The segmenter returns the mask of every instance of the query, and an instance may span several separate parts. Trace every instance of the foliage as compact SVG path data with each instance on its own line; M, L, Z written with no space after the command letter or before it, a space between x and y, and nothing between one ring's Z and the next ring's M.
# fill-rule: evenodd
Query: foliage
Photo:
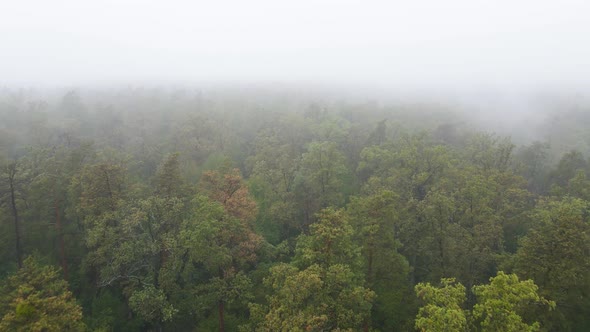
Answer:
M477 302L471 311L464 309L464 303L466 299L466 288L452 278L442 278L440 287L435 287L428 283L419 283L415 288L416 294L424 303L416 316L415 327L421 331L469 331L473 330L482 331L540 331L540 326L539 322L527 323L523 320L522 314L528 309L534 307L555 308L555 302L547 300L537 293L538 287L532 280L520 281L515 274L506 274L501 271L494 277L490 278L490 284L474 286L472 292L477 298Z
M415 325L416 329L426 332L429 331L465 331L467 327L467 321L466 314L462 307L465 297L465 288L462 284L458 283L452 278L441 279L441 288L434 287L428 283L424 284L420 283L415 286L415 290L418 297L425 302L425 306L421 307L416 318Z
M71 330L82 329L81 311L88 329L104 331L225 330L348 330L382 331L439 330L511 330L590 331L589 147L588 114L583 105L566 105L529 118L512 132L500 129L501 135L476 130L474 114L426 102L414 104L359 102L322 97L298 90L287 93L217 90L131 88L112 91L67 91L64 95L0 88L0 266L2 330ZM42 261L63 267L61 271L29 261L19 270L20 259L38 251ZM53 304L69 310L48 313ZM70 294L61 274L71 287Z
M540 202L536 208L534 215L538 225L522 240L521 245L514 259L514 271L524 277L533 279L540 287L540 294L554 300L557 304L556 311L544 316L543 323L556 329L567 330L573 329L577 330L590 325L586 318L590 308L587 301L590 293L590 260L588 254L590 250L590 225L588 220L589 202L580 199L567 197L560 200L545 200Z
M508 275L500 271L496 277L490 278L490 284L486 285L474 286L473 293L478 297L478 302L473 309L473 314L476 320L481 320L482 331L505 331L509 332L526 331L540 331L540 324L537 322L530 324L525 323L519 313L528 306L535 305L543 305L547 306L551 309L555 308L555 302L547 300L537 294L538 287L532 280L520 281L515 274Z
M2 301L0 327L0 331L84 331L85 327L82 321L82 308L77 304L73 294L69 291L67 282L62 279L59 270L51 266L42 266L32 255L23 261L23 267L6 280L2 288L1 297Z

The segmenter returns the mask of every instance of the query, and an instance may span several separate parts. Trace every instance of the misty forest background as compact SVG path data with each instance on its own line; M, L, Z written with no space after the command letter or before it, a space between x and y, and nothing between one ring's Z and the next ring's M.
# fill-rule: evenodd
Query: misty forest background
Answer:
M125 88L106 90L53 91L5 89L0 91L0 331L379 331L590 331L590 101L580 97L542 99L542 106L524 113L466 107L458 103L362 101L290 90L210 89Z

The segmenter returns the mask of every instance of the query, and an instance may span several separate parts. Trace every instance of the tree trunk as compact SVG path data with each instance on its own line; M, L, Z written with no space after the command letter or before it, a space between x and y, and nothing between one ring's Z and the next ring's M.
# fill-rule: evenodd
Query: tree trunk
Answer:
M59 247L60 257L60 261L64 276L64 280L68 280L68 268L67 259L65 251L65 243L63 235L63 229L61 223L61 218L59 208L59 200L55 198L54 202L54 206L56 221L56 230L58 235Z
M225 331L224 322L224 303L221 299L218 303L219 322L219 332L223 332Z
M373 278L372 279L373 269L373 259L374 251L373 253L374 246L371 239L369 244L368 261L367 273L366 282L368 288L372 288ZM365 320L363 330L365 332L369 332L370 320L370 314Z
M20 240L20 225L17 207L16 205L15 190L15 180L14 178L16 173L16 169L10 169L9 179L10 199L12 214L13 214L15 231L15 242L16 256L18 267L22 269L22 252Z
M367 269L366 283L368 288L372 288L373 276L372 277L373 271L373 245L372 242L369 246L368 258Z

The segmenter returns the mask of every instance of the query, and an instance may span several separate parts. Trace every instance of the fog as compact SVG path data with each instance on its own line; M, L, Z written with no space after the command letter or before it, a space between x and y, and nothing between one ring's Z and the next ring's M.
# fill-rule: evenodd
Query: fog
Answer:
M34 88L36 97L54 106L67 91L76 90L90 103L111 103L120 91L139 88L197 91L215 100L237 98L241 103L280 104L281 97L304 108L313 103L358 103L374 102L384 107L411 103L470 114L470 121L490 131L508 135L523 143L545 139L535 124L549 121L541 115L588 104L590 80L589 3L581 0L470 1L466 0L430 1L357 1L307 0L287 2L259 0L249 1L108 1L92 2L62 0L54 1L4 1L0 7L0 85L8 90Z
M288 2L257 0L251 1L37 1L3 1L0 5L0 84L21 86L32 85L53 86L133 84L199 84L204 82L249 84L254 82L338 85L435 93L470 92L494 89L505 91L537 90L584 90L584 84L590 83L590 45L587 41L590 25L587 15L590 5L587 1L565 0L476 1L470 0L426 1L296 1Z
M590 331L590 0L207 0L0 0L0 331L286 331L430 331L441 326L450 331Z

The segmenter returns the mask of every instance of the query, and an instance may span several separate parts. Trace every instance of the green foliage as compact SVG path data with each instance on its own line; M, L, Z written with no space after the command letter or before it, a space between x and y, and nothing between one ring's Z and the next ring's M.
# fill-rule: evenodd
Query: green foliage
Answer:
M303 270L286 264L279 264L271 269L270 275L265 281L265 285L272 288L273 294L268 299L269 307L254 304L250 307L252 320L255 325L253 330L260 331L318 331L325 330L352 331L361 329L370 312L372 302L375 296L373 292L359 285L354 274L347 266L339 264L324 268L314 264Z
M534 214L537 224L531 232L522 240L521 245L514 259L514 271L524 277L533 279L540 287L540 294L556 301L557 307L555 311L543 317L542 322L547 326L561 330L580 330L590 325L588 320L590 307L588 303L588 297L590 293L590 259L588 255L590 251L590 243L589 202L580 199L567 197L560 200L545 200L540 202L536 208Z
M218 306L220 312L224 312L226 304L231 304L236 302L243 303L251 298L251 282L249 278L244 272L252 267L258 258L257 253L262 243L262 239L252 231L251 225L245 220L241 220L233 216L221 203L213 201L204 196L197 196L194 201L195 210L192 216L186 220L180 235L181 247L186 248L187 257L194 264L199 264L205 269L206 277L200 285L195 285L194 291L198 298L195 304L198 311L202 312L213 307ZM220 316L220 325L223 320Z
M42 266L31 256L23 261L23 267L5 281L0 294L1 303L0 312L1 317L0 324L0 331L84 331L85 327L82 321L82 309L76 302L72 294L68 289L68 283L61 278L59 270L51 266Z
M127 307L125 299L114 289L109 289L103 288L96 297L92 299L92 302L87 314L85 314L84 320L90 331L138 331L143 324L142 320L137 316L130 318L132 315L131 310Z
M185 195L184 184L180 173L179 154L175 153L168 156L168 157L161 166L156 177L156 194L163 197L181 197Z
M307 152L302 154L301 167L298 178L297 177L299 195L305 195L304 204L310 205L308 213L312 214L323 208L333 205L340 205L343 201L342 192L343 178L348 172L344 156L335 143L330 141L324 141L322 142L313 142L308 145Z
M320 330L511 330L590 331L589 199L588 111L563 109L527 120L548 124L541 134L549 142L516 147L509 138L482 132L467 132L475 124L455 111L427 103L405 105L319 100L299 91L274 97L230 92L131 88L111 93L72 92L43 101L34 90L0 90L0 278L4 278L0 304L3 330L34 330L44 324L50 330L81 330L76 296L83 308L87 329L103 331L232 330ZM18 272L19 257L42 251L44 261L62 265L62 271L28 266ZM530 125L510 134L534 139ZM71 295L59 279L62 274L72 287ZM57 328L70 314L72 327ZM72 310L48 312L52 304ZM526 282L497 270L513 271ZM474 292L465 294L460 282ZM431 286L443 277L441 288Z
M143 319L149 322L165 322L171 320L177 311L167 300L166 296L162 290L156 288L152 285L146 285L143 289L133 292L129 299L130 308L135 312Z
M551 172L549 177L552 184L557 186L564 187L567 185L568 181L574 177L580 170L587 171L588 165L583 155L579 151L573 150L565 154L564 154L557 165L556 169Z
M537 321L530 324L524 322L521 314L526 307L536 305L547 306L551 309L555 308L555 302L546 300L537 293L538 287L532 280L520 281L515 274L508 275L500 271L496 277L490 278L490 285L473 286L473 293L477 296L478 302L473 309L473 315L477 321L481 321L481 331L485 332L500 331L512 332L525 331L540 331L540 325Z
M353 239L361 248L363 270L365 274L366 286L374 291L377 296L373 306L372 321L373 326L378 326L384 330L394 329L408 323L408 317L414 308L413 303L407 299L412 298L412 286L408 280L409 268L407 260L397 251L401 245L395 234L395 230L399 223L398 197L392 191L384 190L369 196L353 197L347 207L347 213L350 217L354 232Z
M441 287L439 288L433 286L428 283L420 283L415 286L416 295L426 304L420 308L415 323L416 329L425 332L448 331L467 331L467 316L465 310L461 309L465 298L465 288L462 284L458 283L451 277L446 279L441 279Z
M470 159L471 163L476 166L481 168L485 171L496 169L500 171L504 171L508 169L511 159L514 146L510 140L510 138L501 138L490 134L478 133L471 139L465 151Z
M327 267L333 264L347 264L358 267L359 249L352 241L353 230L348 221L348 217L343 210L336 210L332 208L328 208L320 211L317 215L318 221L310 226L310 235L303 235L299 237L296 250L295 263L301 266L308 266L314 264L318 264L323 267Z
M428 283L419 283L415 288L416 295L423 301L424 305L420 308L415 321L415 328L421 331L514 331L540 331L540 326L539 322L526 323L521 314L533 308L555 309L555 302L547 300L537 293L538 288L532 280L520 281L515 274L508 275L501 271L494 277L490 278L490 284L474 286L472 291L477 298L477 302L471 311L462 308L466 299L465 288L461 283L457 283L454 278L442 278L440 287L435 287Z
M271 288L272 293L268 297L268 306L251 304L252 329L264 331L282 331L291 329L299 331L314 330L357 330L368 323L371 309L375 296L374 292L363 286L364 280L358 270L359 248L352 241L352 228L344 211L327 208L317 214L318 221L310 226L310 235L299 237L293 265L281 264L271 268L269 277L265 279L265 285Z
M549 171L549 151L550 145L547 143L538 142L538 141L526 146L521 147L515 154L516 169L528 182L528 189L537 194L544 193L547 189L547 179Z

